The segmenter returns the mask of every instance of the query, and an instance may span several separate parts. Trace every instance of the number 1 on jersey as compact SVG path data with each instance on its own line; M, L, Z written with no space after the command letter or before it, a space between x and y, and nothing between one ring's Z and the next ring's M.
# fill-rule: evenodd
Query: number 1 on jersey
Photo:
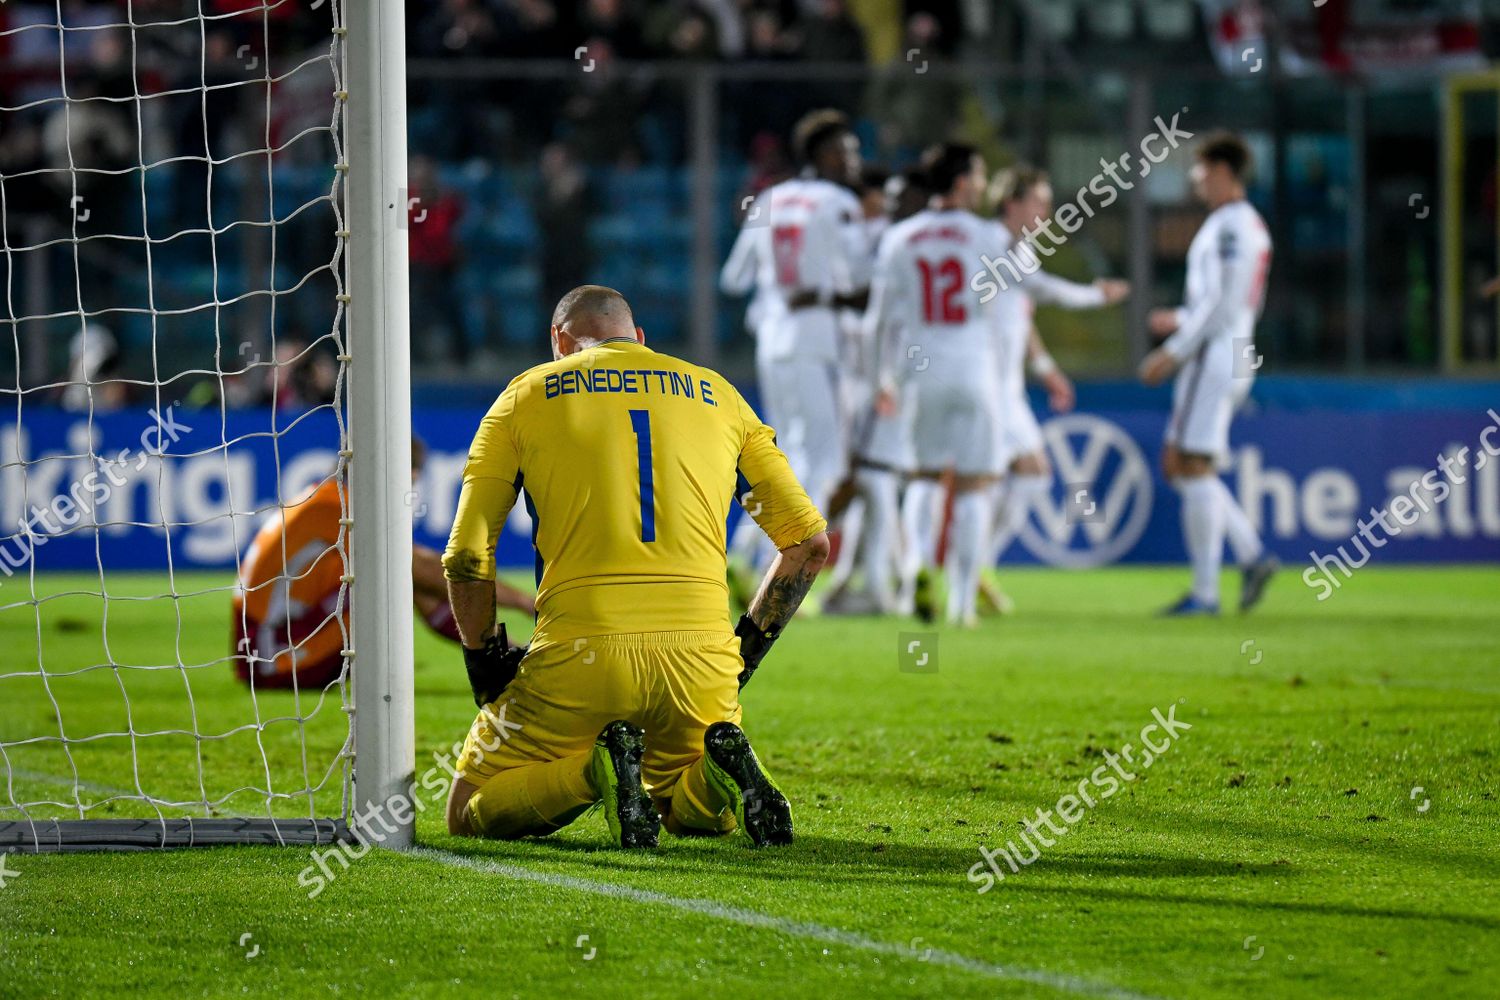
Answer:
M632 408L629 412L633 430L637 439L638 470L640 491L640 537L643 542L655 542L655 521L650 414L648 410Z

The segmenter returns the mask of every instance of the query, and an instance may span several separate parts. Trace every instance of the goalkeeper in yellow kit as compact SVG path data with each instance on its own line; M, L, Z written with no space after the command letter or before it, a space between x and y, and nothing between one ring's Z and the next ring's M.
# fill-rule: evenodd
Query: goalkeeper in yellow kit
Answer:
M455 522L443 562L479 715L470 731L448 802L448 827L455 834L507 838L550 833L602 802L614 842L626 847L655 847L662 819L673 833L744 831L756 845L791 842L791 807L754 755L740 727L739 691L795 611L827 556L826 522L795 479L775 439L729 382L710 370L649 350L623 296L602 286L582 286L564 296L551 318L554 359L515 378L484 417L469 453ZM536 631L518 666L494 620L494 551L508 512L523 492L533 518L538 591ZM780 550L747 614L730 630L725 577L725 529L730 503L737 497Z

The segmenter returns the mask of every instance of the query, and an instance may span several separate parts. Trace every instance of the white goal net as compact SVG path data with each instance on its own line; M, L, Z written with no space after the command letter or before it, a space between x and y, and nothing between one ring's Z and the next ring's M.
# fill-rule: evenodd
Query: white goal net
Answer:
M349 170L369 169L349 147L346 0L119 0L91 3L12 0L0 9L0 279L4 279L0 355L0 851L181 846L217 843L318 843L346 837L354 803L355 697L351 607L355 569L392 561L353 554L352 458L382 471L408 430L364 426L366 459L351 428L353 372ZM361 541L374 548L388 504L377 503ZM396 3L369 0L387 16L400 17Z

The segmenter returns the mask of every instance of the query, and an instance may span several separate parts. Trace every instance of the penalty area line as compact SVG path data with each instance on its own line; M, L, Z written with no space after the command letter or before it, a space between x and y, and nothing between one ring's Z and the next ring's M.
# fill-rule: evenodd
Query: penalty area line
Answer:
M1156 998L1102 983L1046 971L992 963L936 948L916 948L817 923L790 919L702 898L681 897L625 885L533 870L519 865L468 856L435 848L415 846L396 852L470 871L638 903L671 907L678 910L791 936L963 971L997 980L1029 983L1076 995L1124 1000L1152 1000Z

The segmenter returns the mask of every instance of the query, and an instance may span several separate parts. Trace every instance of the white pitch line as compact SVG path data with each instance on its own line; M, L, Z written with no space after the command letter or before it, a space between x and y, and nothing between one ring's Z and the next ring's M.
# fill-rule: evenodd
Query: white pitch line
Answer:
M661 905L692 913L788 935L965 971L993 979L1031 983L1066 993L1117 1000L1157 1000L1153 997L1106 984L1050 972L990 963L953 952L927 948L920 949L876 939L858 933L811 922L794 920L709 900L680 897L624 885L532 870L521 866L472 857L434 848L415 846L400 852L451 866L513 879L640 903Z

